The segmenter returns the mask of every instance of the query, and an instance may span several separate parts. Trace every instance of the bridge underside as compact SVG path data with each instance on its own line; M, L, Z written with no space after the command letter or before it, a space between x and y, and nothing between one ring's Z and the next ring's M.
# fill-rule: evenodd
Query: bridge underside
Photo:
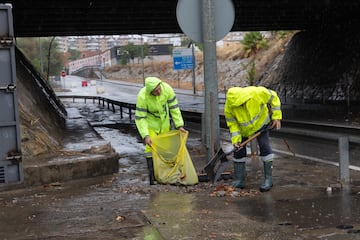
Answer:
M113 1L95 0L78 0L74 1L64 0L0 0L0 3L11 3L13 7L15 37L63 36L102 35L141 34L176 33L182 32L177 23L176 14L177 1L161 0L146 1L142 0ZM341 1L335 0L306 0L300 1L290 0L234 0L235 14L235 22L231 31L274 30L299 30L348 24L360 24L360 1L356 0Z

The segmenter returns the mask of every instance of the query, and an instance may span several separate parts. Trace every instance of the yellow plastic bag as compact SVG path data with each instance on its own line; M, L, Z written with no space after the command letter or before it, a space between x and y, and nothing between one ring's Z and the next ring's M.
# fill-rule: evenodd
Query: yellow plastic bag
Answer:
M172 130L172 131L152 137L152 153L154 169L155 178L158 183L167 184L174 184L179 183L183 185L193 185L198 183L198 177L189 154L186 146L186 142L188 137L188 132L182 132L178 130Z

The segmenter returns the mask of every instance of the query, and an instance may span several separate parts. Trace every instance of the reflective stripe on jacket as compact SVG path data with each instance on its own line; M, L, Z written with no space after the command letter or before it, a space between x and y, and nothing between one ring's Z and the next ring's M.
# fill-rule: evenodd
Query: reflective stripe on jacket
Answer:
M181 127L185 124L184 123L175 93L171 86L157 78L149 78L147 82L147 86L143 87L139 92L137 98L136 108L135 115L135 122L139 133L142 139L149 134L150 138L152 135L167 132L170 130L170 116L173 121L176 128ZM150 84L151 87L155 86L156 87L159 83L161 87L161 92L160 96L155 96L151 94L151 90L155 88L148 88Z
M279 97L275 91L262 87L249 86L244 88L238 87L233 87L229 89L226 95L226 100L224 109L224 113L231 136L232 144L242 141L242 137L249 137L258 131L272 120L282 120L281 103Z

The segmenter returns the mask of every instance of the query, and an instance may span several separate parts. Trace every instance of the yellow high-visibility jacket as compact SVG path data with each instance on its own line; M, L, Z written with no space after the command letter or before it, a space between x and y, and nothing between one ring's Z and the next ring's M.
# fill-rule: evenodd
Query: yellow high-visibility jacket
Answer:
M242 141L242 137L249 137L258 131L264 126L270 123L271 120L282 120L281 102L276 92L264 87L249 86L243 88L239 87L233 87L228 90L226 96L226 100L224 109L224 113L228 127L230 131L232 144L234 144Z
M135 115L135 121L139 134L143 140L146 136L152 136L167 132L171 130L170 118L171 118L176 128L183 127L184 123L182 116L175 93L171 86L168 84L155 77L149 77L145 79L145 86L138 92L137 99ZM155 96L150 93L159 83L161 87L161 92L160 96Z

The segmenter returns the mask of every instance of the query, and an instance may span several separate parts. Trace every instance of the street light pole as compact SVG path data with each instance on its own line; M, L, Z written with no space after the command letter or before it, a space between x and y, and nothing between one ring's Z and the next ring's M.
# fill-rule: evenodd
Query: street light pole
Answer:
M216 55L215 21L215 0L203 0L201 5L202 13L202 29L204 49L204 71L205 93L205 133L207 153L209 159L214 156L214 152L220 148L220 142L219 115L218 92L217 74Z
M195 76L196 78L195 73L195 57L194 44L193 42L191 43L192 49L192 75L193 89L193 93L195 96L196 92L196 87Z
M188 45L187 47L189 48L191 45L192 49L192 80L193 92L194 96L196 94L196 90L195 75L195 57L194 44L192 40Z

